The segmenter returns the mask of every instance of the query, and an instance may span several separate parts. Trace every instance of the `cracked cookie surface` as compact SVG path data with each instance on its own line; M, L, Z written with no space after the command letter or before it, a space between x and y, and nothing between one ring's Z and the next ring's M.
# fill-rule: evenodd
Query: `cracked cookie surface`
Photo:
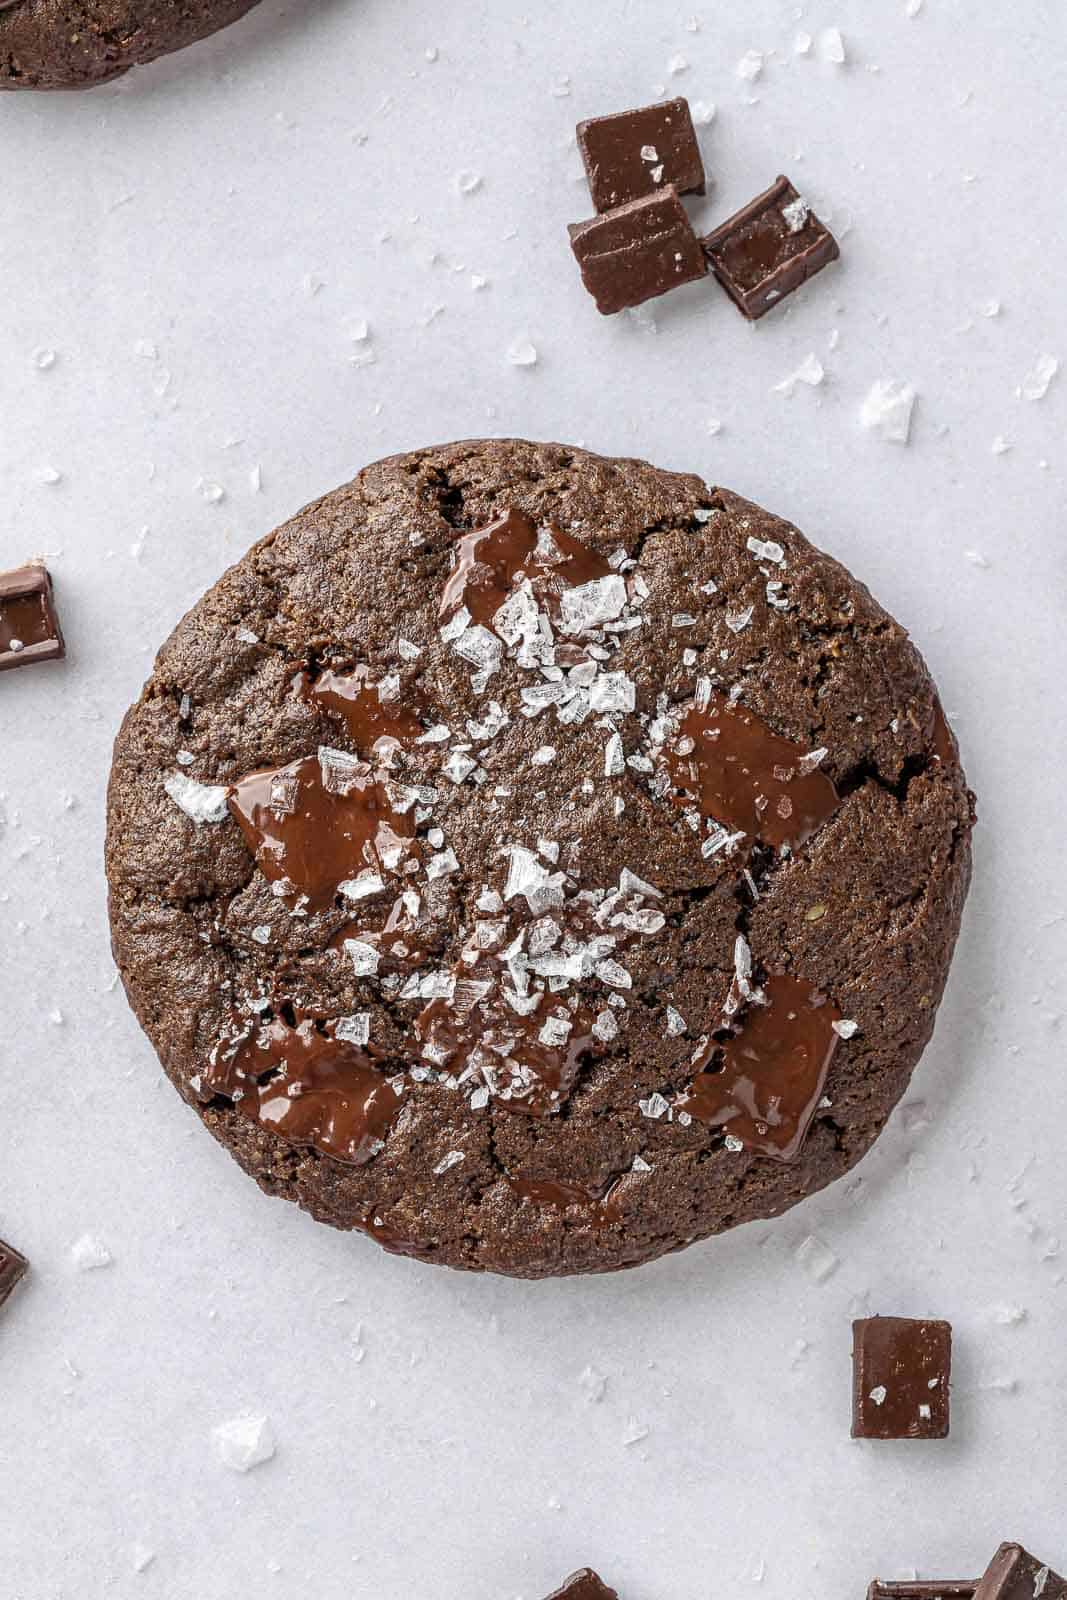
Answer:
M258 3L254 0L157 0L0 0L0 89L60 89L92 87L119 76L133 67L187 46L236 21Z
M876 1139L931 1034L968 886L973 805L927 669L906 635L854 578L783 520L697 478L572 449L513 440L459 443L380 461L257 544L178 625L118 737L109 793L107 858L114 951L130 1001L173 1083L261 1188L401 1252L452 1266L532 1277L630 1266L747 1220L774 1216L847 1171Z

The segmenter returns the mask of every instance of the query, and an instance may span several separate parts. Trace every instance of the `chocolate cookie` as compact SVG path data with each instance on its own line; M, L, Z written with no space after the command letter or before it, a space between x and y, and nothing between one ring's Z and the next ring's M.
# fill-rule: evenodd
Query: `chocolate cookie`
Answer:
M184 47L228 25L252 9L258 0L77 0L75 0L0 0L0 89L54 89L91 87L120 75L132 67Z
M969 881L972 801L928 671L905 633L849 574L787 523L700 479L554 445L496 441L453 444L379 462L256 545L178 625L117 739L109 796L107 859L115 956L131 1003L176 1087L265 1191L297 1201L318 1218L428 1261L531 1277L630 1266L747 1220L776 1215L851 1168L880 1133L932 1031Z

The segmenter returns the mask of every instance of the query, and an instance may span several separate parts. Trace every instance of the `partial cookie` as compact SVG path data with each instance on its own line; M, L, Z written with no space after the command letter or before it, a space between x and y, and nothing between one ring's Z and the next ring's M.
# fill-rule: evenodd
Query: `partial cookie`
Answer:
M157 0L5 0L0 0L0 89L55 89L92 87L126 72L130 68L189 45L232 23L251 10L258 0L174 0L160 6Z
M789 524L702 480L560 446L514 440L459 443L378 462L255 546L178 625L117 739L109 796L108 866L114 951L131 1002L178 1090L264 1190L423 1260L531 1277L629 1266L745 1221L777 1214L847 1171L878 1137L932 1031L969 880L972 801L929 674L906 634L853 578Z

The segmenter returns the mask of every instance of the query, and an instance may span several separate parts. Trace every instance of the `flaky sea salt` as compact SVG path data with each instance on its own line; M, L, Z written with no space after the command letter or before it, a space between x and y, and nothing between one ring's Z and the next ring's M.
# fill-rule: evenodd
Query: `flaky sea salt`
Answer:
M834 1032L841 1038L847 1040L854 1036L858 1029L859 1025L856 1021L848 1019L833 1022L832 1027Z
M763 53L754 49L749 49L738 63L735 70L738 77L745 81L751 82L758 78L763 70L764 60Z
M231 1470L245 1474L256 1466L270 1460L277 1450L270 1420L264 1415L243 1415L217 1426L211 1433L216 1453L221 1463Z
M94 1236L86 1234L76 1240L71 1249L70 1254L73 1265L80 1271L88 1271L107 1267L113 1263L113 1257L109 1248L100 1240Z
M1059 363L1056 357L1044 352L1037 359L1023 381L1019 391L1023 398L1034 401L1044 398L1052 381L1059 369Z
M863 427L876 433L883 440L903 445L908 443L916 393L911 384L883 378L873 384L861 406L860 421Z
M803 1240L797 1248L795 1253L797 1261L815 1282L825 1282L837 1269L840 1263L838 1258L829 1246L816 1235L810 1235Z
M229 814L226 802L228 791L225 786L207 785L198 782L184 773L174 773L165 778L163 786L170 799L196 824L219 823L225 820Z
M518 337L507 347L506 358L509 364L518 367L531 367L537 364L538 358L538 353L536 348L528 338Z

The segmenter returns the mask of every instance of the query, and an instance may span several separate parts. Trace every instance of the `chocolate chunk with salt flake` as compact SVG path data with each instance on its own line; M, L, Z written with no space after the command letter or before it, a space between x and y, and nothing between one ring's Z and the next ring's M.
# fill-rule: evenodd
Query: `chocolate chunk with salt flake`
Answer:
M942 1580L932 1579L891 1582L874 1579L867 1590L867 1600L972 1600L979 1580Z
M546 1600L618 1600L617 1592L606 1585L592 1569L586 1568L572 1574L559 1588L546 1598Z
M675 287L704 277L709 267L704 252L675 189L669 188L661 193L630 202L610 212L569 228L572 249L580 266L583 282L595 300L599 311L606 315L634 307Z
M949 1322L877 1316L853 1322L853 1437L876 1439L936 1439L948 1436L952 1330Z
M65 655L65 646L54 602L52 579L41 562L29 562L21 568L0 575L0 671L39 662L60 659Z
M1043 1562L1031 1555L1020 1544L1008 1542L1001 1545L985 1573L978 1583L975 1593L975 1600L1067 1600L1067 1581Z
M601 214L672 185L680 193L705 194L705 172L688 102L680 97L670 101L579 122L576 134L595 209Z
M756 320L840 254L837 242L785 176L779 176L772 185L701 241L716 278L746 318Z
M0 1239L0 1307L6 1302L28 1270L29 1264L26 1258L12 1246Z

